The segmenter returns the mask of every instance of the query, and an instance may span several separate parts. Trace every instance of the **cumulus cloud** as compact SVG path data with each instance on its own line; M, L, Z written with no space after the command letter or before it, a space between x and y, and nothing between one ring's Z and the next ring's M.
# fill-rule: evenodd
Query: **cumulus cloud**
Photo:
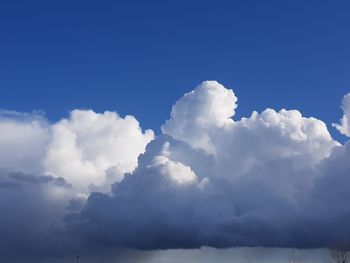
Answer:
M133 171L137 165L137 158L139 154L144 152L146 146L154 137L153 131L148 130L143 133L138 122L133 116L119 117L117 113L107 111L101 114L95 112L91 110L75 110L70 113L70 118L62 120L55 124L51 128L52 134L51 139L48 144L47 151L44 161L44 165L46 173L64 177L76 187L85 192L90 187L98 187L105 186L113 182L122 180L124 174Z
M33 262L38 262L38 258L49 256L62 255L73 251L80 246L68 231L64 230L62 219L67 212L76 211L80 209L90 191L95 190L110 192L110 183L122 180L124 173L131 172L136 168L138 155L144 151L147 144L154 136L152 130L142 131L137 120L131 116L121 117L116 113L112 112L96 113L91 110L73 110L68 119L63 119L56 123L52 124L39 112L29 113L23 113L4 111L0 113L0 230L0 258L9 262L20 258L26 262L30 262L34 258Z
M170 118L162 127L162 133L154 138L153 132L149 130L143 132L135 118L130 116L122 118L113 112L97 113L85 110L73 110L69 117L53 124L39 118L2 118L0 124L9 129L6 125L27 131L26 135L7 132L0 141L22 154L1 155L0 166L8 171L41 171L44 177L20 176L8 177L3 183L8 188L18 180L67 190L65 196L59 203L61 217L50 217L50 223L59 225L63 237L72 236L81 249L90 249L98 247L122 247L144 249L191 248L206 246L220 247L243 246L277 246L308 247L331 246L338 241L348 241L350 230L347 223L350 219L350 210L346 204L349 197L349 168L350 148L349 143L341 144L332 138L324 122L312 117L306 117L296 110L282 110L267 109L259 113L254 111L249 118L234 119L238 101L233 91L214 81L205 81L177 101L172 108ZM336 127L341 133L347 134L347 96L343 99L344 118ZM50 191L39 197L48 201ZM17 161L31 158L29 163ZM111 192L107 190L112 183ZM29 155L34 148L35 154Z
M120 181L125 173L132 172L137 165L137 158L139 154L144 152L146 145L154 138L153 130L142 131L137 120L132 116L121 117L115 112L96 113L91 110L73 110L68 119L63 119L56 123L51 124L41 115L35 113L31 114L12 112L1 112L0 117L0 145L1 149L7 149L0 152L0 168L28 173L42 173L65 178L75 188L82 192L87 193L92 189L108 185L112 182Z
M174 138L182 140L189 143L197 148L203 148L211 153L215 151L207 133L212 129L219 127L223 128L227 125L232 124L233 120L231 118L235 113L237 99L232 90L227 89L222 85L215 81L204 81L201 85L197 86L194 90L184 95L180 100L176 102L171 111L171 118L162 127L163 134L164 133L172 135Z
M345 148L331 137L325 123L318 119L305 117L297 110L279 110L268 109L260 113L255 112L249 117L236 121L232 119L237 100L232 90L228 90L217 82L205 81L193 91L184 95L172 108L171 118L162 127L163 133L147 146L146 152L139 157L138 168L121 182L114 185L112 197L97 192L90 196L80 216L67 224L88 235L97 235L117 246L129 246L144 249L171 248L184 248L206 246L222 247L237 246L285 246L308 247L332 245L335 240L343 237L344 226L340 224L338 229L325 227L336 223L339 218L339 207L333 207L334 218L322 217L330 208L321 204L332 205L322 198L322 180L329 182L327 178L336 178L327 167L339 149ZM310 238L310 230L316 229L325 236L315 235ZM348 178L342 178L342 182L346 185ZM334 198L342 198L335 191Z

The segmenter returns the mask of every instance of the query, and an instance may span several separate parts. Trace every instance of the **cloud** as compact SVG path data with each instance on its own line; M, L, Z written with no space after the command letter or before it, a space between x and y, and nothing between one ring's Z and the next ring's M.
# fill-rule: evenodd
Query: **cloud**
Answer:
M333 124L333 125L339 132L348 137L350 137L350 93L343 97L342 104L342 108L344 112L344 114L341 120L340 119L340 124Z
M201 85L197 86L194 90L184 95L172 108L171 115L171 119L167 121L162 127L163 133L170 134L175 138L188 142L196 148L203 148L210 152L216 151L214 150L207 132L216 127L224 127L227 125L232 124L233 120L231 118L235 113L237 99L232 90L227 89L222 85L215 81L204 81Z
M137 120L132 116L121 117L115 112L96 113L91 110L73 110L69 117L52 124L40 112L26 113L4 111L0 113L0 222L0 255L7 261L22 257L27 263L31 258L35 258L34 263L41 257L62 255L70 253L81 246L79 238L73 238L70 233L65 230L62 219L66 213L79 210L83 206L86 197L93 189L109 193L111 182L121 181L125 173L133 171L137 165L137 156L144 151L146 146L154 137L152 130L142 131Z
M7 151L0 151L0 168L28 173L42 173L62 177L81 193L88 193L93 189L106 190L111 182L120 181L125 173L132 172L137 165L137 158L139 154L144 152L146 146L154 137L153 130L142 131L137 120L132 116L121 117L115 112L96 113L91 110L73 110L68 119L63 119L51 125L43 116L36 113L30 114L14 112L0 112L0 148Z
M337 239L343 238L344 227L335 228L340 211L337 205L333 212L335 217L320 219L330 208L321 204L333 205L322 198L321 181L336 177L328 167L337 151L346 147L333 140L325 124L318 119L305 117L297 110L279 110L267 109L261 113L253 112L252 116L237 121L233 119L236 100L234 93L216 82L206 81L191 92L186 94L173 106L171 118L162 128L164 134L159 136L147 146L146 152L139 157L138 168L121 182L114 185L113 194L109 196L99 193L91 194L80 216L68 224L73 224L75 228L89 236L97 236L116 246L134 247L142 249L177 248L191 248L205 246L221 247L240 246L285 246L304 247L331 246ZM346 187L348 179L343 176L339 183ZM320 234L310 235L311 229L317 229ZM332 196L342 199L338 192L334 192ZM343 166L342 161L338 165Z
M144 152L146 146L154 137L153 131L147 130L143 133L137 120L132 116L120 117L114 112L95 113L93 110L75 110L70 113L69 119L63 119L51 127L52 136L48 144L47 151L44 161L45 172L51 174L64 177L82 192L89 188L108 186L112 182L122 180L124 174L133 171L137 165L137 158L139 154Z
M318 247L331 246L338 241L348 241L350 212L346 202L350 197L350 186L349 170L350 148L349 143L341 144L332 138L324 121L311 117L306 117L296 110L282 110L267 109L259 113L254 111L249 118L234 119L238 101L233 91L214 81L205 81L177 101L172 108L170 118L162 127L162 133L155 137L151 130L143 131L135 118L131 116L121 117L115 112L97 113L91 110L73 110L67 118L51 124L40 115L3 114L0 125L6 132L0 134L0 144L10 149L9 154L0 153L0 190L0 194L14 194L14 201L0 203L0 209L9 215L8 220L0 225L5 229L14 229L10 219L18 212L28 213L53 227L48 228L41 224L29 231L19 231L19 235L23 235L23 247L29 239L44 240L55 236L54 240L65 245L55 249L57 255L77 250L81 252L109 249L114 247L144 249L189 248L210 246L218 248L240 246ZM346 135L347 119L347 96L343 100L344 118L336 128ZM20 206L21 198L40 201L25 208ZM49 206L49 216L38 208ZM48 234L42 238L38 237L43 228ZM41 249L43 253L53 249L48 245ZM69 244L70 250L63 248ZM13 240L9 232L8 238Z
M7 172L3 170L0 173L0 231L0 255L1 261L10 262L19 258L29 263L32 257L39 257L58 254L60 249L59 247L65 243L63 238L60 239L59 230L63 225L61 219L66 210L66 204L75 194L68 183L62 178L36 174L27 174L20 172Z
M43 116L37 113L29 114L24 114L16 112L2 111L4 112L0 112L0 150L0 168L5 168L11 170L24 171L28 173L33 172L39 172L41 168L40 160L44 159L46 144L49 138L49 129L47 121L43 117Z

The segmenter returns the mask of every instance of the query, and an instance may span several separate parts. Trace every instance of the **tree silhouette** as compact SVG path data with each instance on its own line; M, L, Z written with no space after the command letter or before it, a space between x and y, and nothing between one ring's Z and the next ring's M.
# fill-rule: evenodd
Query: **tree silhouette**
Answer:
M349 246L342 244L338 244L335 248L331 249L330 250L330 255L334 263L348 263L350 259Z

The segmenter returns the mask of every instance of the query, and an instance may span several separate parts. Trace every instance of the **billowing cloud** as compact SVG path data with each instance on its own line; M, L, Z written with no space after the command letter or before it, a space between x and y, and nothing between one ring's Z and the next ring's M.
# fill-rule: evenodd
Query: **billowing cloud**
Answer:
M233 119L236 100L234 93L216 82L207 82L200 85L193 91L184 95L172 108L171 118L162 128L164 134L159 136L147 146L146 153L140 156L138 168L121 182L114 185L112 196L96 193L92 194L77 221L69 222L87 235L97 235L118 246L129 246L143 249L199 247L204 246L224 247L235 246L294 246L307 247L331 245L344 229L340 229L333 234L333 238L308 238L310 229L323 221L317 218L327 210L319 204L321 198L316 196L321 181L329 175L323 171L326 162L333 157L335 149L344 147L332 138L327 129L326 124L317 119L303 117L299 111L283 109L279 111L268 109L260 113L255 112L249 117L237 121ZM331 220L322 222L322 227L335 222Z
M57 189L53 191L37 191L41 194L32 196L50 203L57 213L53 216L42 215L38 208L33 208L34 215L51 224L62 240L67 240L74 236L74 245L82 251L105 247L116 247L146 249L212 247L253 246L315 247L331 246L338 241L348 241L350 230L347 223L350 219L350 208L345 204L350 197L349 159L350 153L349 143L341 144L332 138L325 123L313 117L304 117L300 111L282 109L278 111L271 109L253 113L248 117L236 120L237 98L233 91L214 81L205 81L177 101L172 108L170 119L162 126L162 133L154 138L153 132L149 130L143 132L137 120L131 116L121 117L112 112L96 113L90 110L74 110L67 119L51 124L42 117L23 117L5 116L0 121L0 127L5 127L6 133L0 135L0 144L14 150L8 154L0 153L0 166L5 172L0 175L0 183L9 194L18 180L41 189ZM344 116L336 129L347 135L348 94L343 101ZM16 202L14 206L0 204L3 212L23 209ZM10 229L11 219L2 224ZM26 175L13 175L14 170ZM33 233L45 227L40 225Z
M79 246L64 228L62 219L67 212L79 210L84 202L87 195L93 190L109 192L111 182L121 181L125 173L131 172L136 168L138 155L143 153L147 144L154 138L152 130L142 131L137 120L132 116L121 117L115 112L96 113L91 110L73 110L68 119L63 119L51 125L40 112L28 113L23 113L4 111L0 113L0 220L0 255L8 261L21 256L27 262L33 257L62 255Z
M51 125L41 114L26 114L14 112L2 112L0 116L0 147L5 150L0 152L0 169L19 171L27 173L42 173L62 177L72 184L73 188L82 193L87 193L94 189L104 190L113 182L122 180L125 173L132 172L137 165L137 158L139 154L144 152L146 146L154 137L153 130L142 131L137 120L133 116L119 117L117 113L113 112L96 113L91 110L73 110L68 119L63 119Z
M184 95L172 108L171 115L171 119L167 121L162 127L163 134L164 133L172 135L174 138L182 140L189 143L196 148L202 148L210 152L214 152L215 151L208 135L208 132L218 127L224 127L233 123L232 117L235 113L237 99L232 90L227 89L222 85L215 81L204 81L201 85L197 86L194 90Z
M137 120L132 116L120 117L114 112L105 112L102 114L96 113L91 110L73 110L68 119L64 119L55 124L51 127L52 135L47 148L47 152L43 162L46 173L64 177L76 187L83 191L91 187L99 187L108 185L112 182L121 181L125 173L132 172L137 165L137 158L139 154L144 152L146 145L152 140L154 135L152 131L148 130L143 133Z

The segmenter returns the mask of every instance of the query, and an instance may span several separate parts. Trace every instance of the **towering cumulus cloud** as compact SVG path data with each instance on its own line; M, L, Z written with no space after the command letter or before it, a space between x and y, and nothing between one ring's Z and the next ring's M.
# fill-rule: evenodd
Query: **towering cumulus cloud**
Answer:
M214 152L215 150L210 139L210 134L211 130L228 126L233 123L232 117L235 113L237 99L232 90L229 90L217 82L213 81L205 81L194 90L184 95L173 107L171 113L171 119L167 121L162 127L163 134L164 133L172 135L174 138L182 140L192 145L197 148L202 148L209 152Z
M27 248L28 253L44 256L50 251L55 251L56 255L109 247L122 247L143 249L194 248L204 246L222 247L241 246L314 247L331 246L338 242L350 241L350 209L346 202L350 197L350 147L348 143L342 145L331 137L325 123L315 118L305 117L297 110L279 110L267 109L260 113L254 111L250 117L235 120L237 98L233 91L214 81L205 81L177 101L172 108L170 118L162 127L162 133L154 138L153 132L149 130L143 132L135 118L130 116L123 118L112 112L98 113L91 111L74 110L69 117L51 125L42 116L4 113L0 123L3 131L0 136L0 145L10 150L0 153L0 195L10 197L8 202L0 202L1 212L9 215L1 222L0 229L14 229L14 233L7 231L5 237L10 243L0 237L0 243L7 243L6 252L9 256L17 244L14 235L23 237L19 245ZM349 136L348 114L349 94L343 100L344 117L336 128L342 133ZM24 214L32 210L31 216L41 222L32 230L19 220L11 220L19 214ZM15 224L22 225L25 231L15 230ZM53 244L55 240L65 245L57 248ZM24 207L20 204L24 200L31 205ZM38 206L51 208L43 211Z
M78 220L70 223L89 235L101 235L116 245L150 249L155 248L199 247L205 245L220 247L248 245L255 246L316 246L331 245L337 238L336 233L334 239L309 238L310 227L323 220L317 218L309 219L315 215L314 207L319 206L322 197L315 199L314 192L318 192L317 186L324 177L320 168L330 157L334 149L344 147L331 138L326 126L323 122L314 118L305 118L296 110L287 111L283 109L279 113L269 108L261 113L253 112L250 118L244 118L238 121L233 120L237 99L232 91L213 81L205 81L191 92L184 95L172 108L171 117L162 128L163 134L147 146L146 153L140 156L138 168L118 184L114 184L112 197L97 193L91 195ZM90 223L79 226L79 221Z

